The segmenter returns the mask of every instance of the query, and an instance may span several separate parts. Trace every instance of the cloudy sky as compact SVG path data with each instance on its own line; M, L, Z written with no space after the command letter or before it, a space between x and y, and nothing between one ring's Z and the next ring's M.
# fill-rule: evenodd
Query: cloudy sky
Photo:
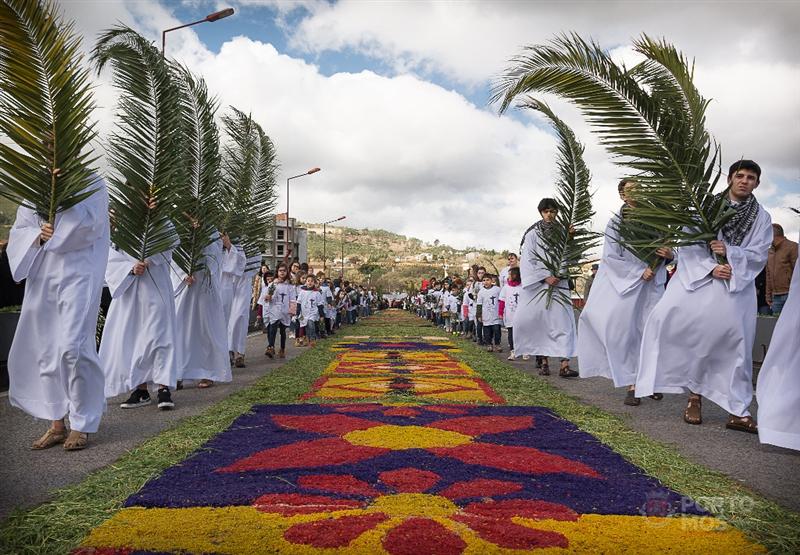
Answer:
M488 101L492 80L524 45L544 43L559 32L574 31L596 40L621 60L634 61L629 42L642 33L666 38L696 61L696 81L703 95L712 99L707 124L722 146L725 165L744 156L759 161L764 171L757 197L794 238L800 229L800 220L786 207L800 205L800 3L792 0L768 2L633 2L370 1L266 0L60 0L64 14L75 21L89 51L98 32L121 21L160 44L160 31L229 6L237 10L233 17L168 34L167 53L202 75L223 106L233 105L252 114L276 143L282 167L280 207L285 210L285 178L319 165L323 172L292 181L291 215L313 223L346 215L349 226L381 228L431 241L437 239L457 247L477 246L501 250L517 248L522 231L538 217L535 208L540 198L553 194L555 143L546 123L528 113L516 112L499 117ZM572 106L545 97L587 146L585 157L593 174L597 230L619 204L615 189L620 174ZM104 137L113 126L114 93L106 73L97 79L98 118Z

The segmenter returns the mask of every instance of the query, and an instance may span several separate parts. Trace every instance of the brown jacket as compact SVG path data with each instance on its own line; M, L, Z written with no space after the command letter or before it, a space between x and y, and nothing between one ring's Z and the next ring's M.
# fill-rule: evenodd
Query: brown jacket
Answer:
M798 243L785 238L777 247L769 247L766 276L766 300L770 303L774 294L784 294L788 293L794 267L798 257Z

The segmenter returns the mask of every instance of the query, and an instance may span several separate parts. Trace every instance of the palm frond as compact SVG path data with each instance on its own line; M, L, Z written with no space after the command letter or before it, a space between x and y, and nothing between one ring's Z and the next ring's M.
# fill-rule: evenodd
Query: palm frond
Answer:
M708 103L699 93L693 83L692 70L684 56L666 41L655 41L644 35L633 46L646 57L646 61L629 70L613 61L606 51L574 34L557 37L550 45L529 46L513 63L495 85L493 99L499 102L502 113L519 94L532 91L552 93L574 102L580 109L599 137L601 142L615 157L616 163L627 168L626 173L633 174L641 186L637 196L637 208L631 212L631 220L671 237L670 242L675 245L702 242L714 238L732 213L725 209L723 199L714 193L721 172L719 166L719 148L705 128L705 111Z
M187 68L178 68L178 84L180 89L182 139L181 150L182 156L181 193L175 202L176 207L174 220L180 237L180 244L173 254L176 263L188 276L205 269L203 250L213 241L214 232L219 228L220 211L218 203L221 195L219 133L214 117L219 104L210 97L204 79L195 77Z
M592 208L589 187L591 176L583 158L584 146L578 141L570 127L554 114L547 104L534 98L526 97L519 103L520 107L532 109L542 114L550 121L558 136L558 176L555 200L560 205L552 233L539 237L543 254L539 259L552 275L565 279L575 278L580 274L576 267L585 257L587 251L597 246L600 235L587 229L594 214ZM570 292L551 285L544 292L548 309L553 299L562 304L571 304Z
M266 242L266 237L271 225L270 214L276 203L276 185L275 180L278 167L276 153L273 143L251 116L231 106L231 113L222 117L229 140L223 149L223 172L224 192L222 228L234 242L242 244L248 256L254 256L256 252L263 252Z
M102 33L92 55L99 74L107 63L113 67L113 82L119 93L117 113L118 129L110 138L109 161L114 171L110 179L111 208L113 212L112 240L118 248L141 261L172 248L178 239L175 228L171 223L173 204L178 192L178 184L181 161L178 153L181 109L179 90L175 83L174 72L152 43L128 27L119 26Z
M95 126L91 118L94 107L88 69L84 67L80 47L80 37L75 34L73 23L64 21L57 13L53 3L28 0L0 0L0 129L18 148L0 142L0 195L17 204L24 205L36 211L44 221L53 223L56 213L67 209L87 198L96 191L95 157L89 145L96 135Z

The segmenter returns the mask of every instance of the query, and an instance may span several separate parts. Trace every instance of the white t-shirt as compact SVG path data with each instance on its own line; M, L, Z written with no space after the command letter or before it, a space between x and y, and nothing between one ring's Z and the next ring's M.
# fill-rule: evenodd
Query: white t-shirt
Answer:
M494 286L488 289L482 286L478 294L477 304L482 306L482 322L484 326L497 324L501 324L502 320L499 315L499 299L500 287Z
M506 327L513 327L513 321L514 315L518 307L518 301L521 291L521 284L513 285L507 284L501 288L500 295L500 300L504 302L504 307L503 322Z

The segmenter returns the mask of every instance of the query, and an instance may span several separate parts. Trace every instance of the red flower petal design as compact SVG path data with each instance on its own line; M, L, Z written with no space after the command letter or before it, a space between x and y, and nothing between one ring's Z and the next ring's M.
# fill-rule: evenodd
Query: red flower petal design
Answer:
M461 553L467 546L463 539L437 522L424 518L410 518L391 530L385 535L382 543L384 548L392 555L456 555Z
M566 473L594 478L603 478L595 470L584 464L560 456L547 453L531 447L502 445L486 443L472 443L455 447L433 448L428 450L439 456L453 457L466 463L531 474L558 473Z
M462 415L468 413L465 409L452 406L440 405L434 405L430 406L425 406L424 409L433 412L445 414Z
M483 539L501 547L516 549L525 549L555 547L565 548L569 546L568 539L560 533L551 531L532 529L514 523L509 520L497 520L466 515L455 515L452 519L467 525Z
M381 425L381 423L342 414L330 414L326 415L313 415L309 416L295 415L276 415L272 417L273 421L283 427L302 431L334 435L342 435L357 430L362 430Z
M216 472L235 472L297 468L308 468L338 465L357 462L375 457L389 451L388 449L354 445L340 438L323 438L323 439L299 442L261 451L255 454L237 461L229 466L217 469Z
M332 511L362 508L367 504L357 500L336 498L325 496L297 494L265 494L255 500L253 506L260 512L280 514L286 516L302 514L322 513Z
M408 407L393 407L384 411L384 414L388 416L396 416L415 417L419 415L419 411L415 409Z
M366 404L348 405L332 405L336 406L335 411L340 412L351 412L356 413L373 412L380 409L382 406L377 404L371 403L364 403Z
M375 497L381 494L369 484L350 475L346 475L325 474L323 475L309 475L299 477L298 484L307 489L321 490L333 493L348 494L357 494Z
M488 434L523 430L533 427L534 421L532 416L518 416L514 417L494 416L489 417L477 416L467 416L465 417L455 418L434 422L428 425L428 427L458 432L473 436L478 436L484 434Z
M381 513L375 513L366 515L352 516L345 516L337 518L320 520L308 523L296 524L285 531L284 538L292 543L308 545L319 548L325 548L344 547L359 536L389 518Z
M538 520L547 519L567 521L574 521L578 519L578 514L570 508L560 504L538 500L512 499L497 501L483 501L469 504L463 510L465 514L496 520L510 519L515 516Z
M474 497L488 497L516 492L522 489L523 485L519 483L492 479L476 479L465 482L464 481L453 484L438 494L452 500Z
M421 493L431 488L440 480L440 476L433 472L412 468L405 468L396 470L383 472L379 474L380 481L393 488L400 493Z

